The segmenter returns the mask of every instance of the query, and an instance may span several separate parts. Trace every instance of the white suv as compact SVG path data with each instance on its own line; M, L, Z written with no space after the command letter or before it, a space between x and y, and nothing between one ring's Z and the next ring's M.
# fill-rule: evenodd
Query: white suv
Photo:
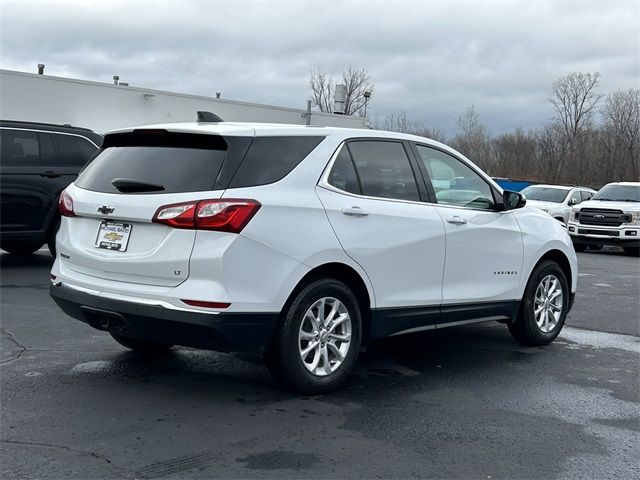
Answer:
M586 247L598 249L605 245L619 245L629 254L636 256L640 255L640 182L620 182L607 184L594 195L592 199L583 203L578 207L574 207L568 225L568 230L574 244L576 251L584 251Z
M60 208L63 219L58 236L58 254L51 272L51 296L66 313L98 329L106 330L121 344L136 351L155 352L179 345L222 351L262 352L270 371L287 385L307 393L327 392L343 382L354 366L358 353L367 343L385 336L491 320L507 323L513 336L525 344L540 345L551 342L558 334L571 307L577 282L575 251L564 227L546 214L525 207L522 195L502 190L470 161L445 145L421 137L381 131L222 122L161 125L116 131L106 135L101 152L61 197Z
M567 224L573 207L592 198L596 191L587 187L576 187L552 185L530 185L520 192L525 196L528 206L535 207L547 213L559 221L566 225Z

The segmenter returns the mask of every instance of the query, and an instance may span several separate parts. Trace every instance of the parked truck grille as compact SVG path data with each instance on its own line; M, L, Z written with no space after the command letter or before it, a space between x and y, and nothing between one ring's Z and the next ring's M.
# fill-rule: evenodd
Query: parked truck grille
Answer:
M575 215L580 224L586 225L609 226L613 226L617 227L625 223L629 223L631 220L631 215L625 214L620 210L595 209L586 208L582 209Z

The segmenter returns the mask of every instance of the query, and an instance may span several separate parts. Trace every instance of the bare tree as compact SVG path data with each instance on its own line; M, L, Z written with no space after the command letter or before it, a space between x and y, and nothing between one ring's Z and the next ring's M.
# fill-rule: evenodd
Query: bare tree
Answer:
M402 133L406 133L424 137L444 143L448 140L444 131L436 127L427 127L422 122L411 120L404 110L397 114L393 113L381 117L377 115L373 123L374 128L381 130L393 131Z
M480 121L479 115L476 111L474 105L470 105L464 115L460 116L456 122L461 132L454 137L452 142L459 151L483 168L489 168L491 161L491 154L490 137L485 126Z
M331 113L334 109L335 84L343 84L346 86L345 115L354 115L358 114L362 115L364 107L366 101L365 92L373 92L374 87L371 83L368 71L365 69L356 69L351 66L347 66L343 71L338 81L331 75L317 69L310 73L310 85L313 104L322 112Z
M640 90L636 89L628 90L619 90L607 96L602 112L605 122L605 128L610 135L609 140L619 144L622 156L616 160L626 165L635 182L640 179ZM611 145L611 150L616 150L615 145ZM619 174L624 175L625 168Z
M599 83L600 73L589 73L575 72L558 79L552 84L552 96L549 100L556 112L555 119L561 124L568 139L573 142L590 126L597 105L602 96L595 91Z

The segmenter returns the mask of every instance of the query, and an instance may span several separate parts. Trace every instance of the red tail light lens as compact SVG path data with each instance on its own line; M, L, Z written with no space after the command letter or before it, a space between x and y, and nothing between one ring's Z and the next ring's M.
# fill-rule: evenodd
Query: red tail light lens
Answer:
M65 190L61 194L59 199L58 208L61 215L67 217L71 217L75 216L73 202L72 198Z
M183 299L182 302L189 305L194 306L208 308L226 309L231 305L230 303L216 302L193 300Z
M156 223L161 223L177 228L223 231L233 233L240 233L247 224L260 208L261 204L255 200L235 199L217 199L213 200L205 200L162 206L156 212L152 221Z

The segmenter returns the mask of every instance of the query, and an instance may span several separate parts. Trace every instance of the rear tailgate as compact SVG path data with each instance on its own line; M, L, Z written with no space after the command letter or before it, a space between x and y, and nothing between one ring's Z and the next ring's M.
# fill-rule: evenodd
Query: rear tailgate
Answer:
M72 200L74 216L64 218L58 240L61 264L70 270L104 279L159 286L177 286L189 277L189 261L197 230L176 228L153 222L154 215L163 206L200 200L220 198L225 189L214 189L228 154L228 145L222 136L182 134L154 130L151 134L139 131L106 137L104 149L66 191ZM112 182L116 179L134 181L126 188L116 188Z

